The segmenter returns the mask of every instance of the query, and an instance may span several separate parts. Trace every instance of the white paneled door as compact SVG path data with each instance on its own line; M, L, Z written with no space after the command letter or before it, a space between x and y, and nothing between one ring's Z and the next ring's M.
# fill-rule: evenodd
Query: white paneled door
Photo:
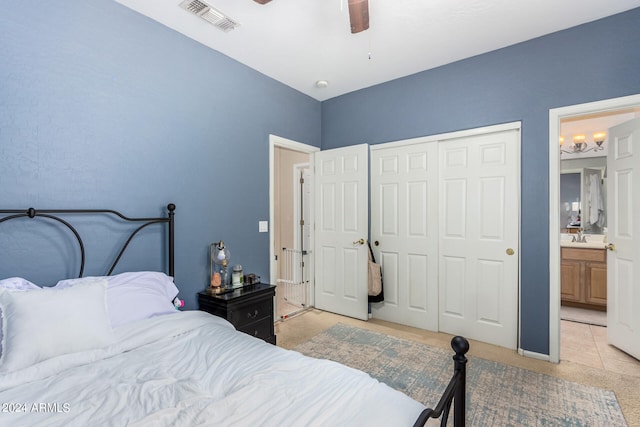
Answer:
M396 146L371 150L371 217L372 221L371 238L377 261L382 265L384 289L384 303L372 304L372 315L377 318L433 331L438 331L438 268L437 251L438 243L437 220L438 187L437 162L437 142Z
M640 173L640 155L634 151L640 149L640 119L636 118L609 129L609 153L607 157L607 188L608 236L609 248L607 260L607 330L608 342L640 360L640 276L633 267L640 265L640 236L638 232L638 224L633 224L640 216L640 182L637 177Z
M498 132L443 141L439 143L439 291L439 329L444 332L463 335L481 341L515 349L517 345L518 313L519 172L519 129Z
M362 144L343 148L319 151L314 154L315 172L314 182L316 222L314 251L315 255L315 303L317 308L328 311L364 320L368 318L367 264L368 257L366 244L363 244L368 234L368 145Z

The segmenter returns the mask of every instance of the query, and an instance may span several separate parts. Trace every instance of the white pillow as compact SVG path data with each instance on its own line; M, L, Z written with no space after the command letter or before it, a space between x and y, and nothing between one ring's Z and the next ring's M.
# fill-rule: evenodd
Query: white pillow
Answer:
M175 313L176 309L172 302L179 292L171 277L161 272L143 271L139 272L129 272L111 276L101 276L108 282L107 293L107 304L110 321L113 328L123 325L130 322L164 314ZM61 288L83 284L87 280L93 280L97 278L85 278L64 280L57 283L55 288Z
M30 290L35 290L40 289L40 287L25 279L20 277L13 277L0 280L0 289ZM0 358L2 353L2 344L3 339L2 326L2 311L0 308Z
M34 291L22 291L0 290L0 305L3 315L4 351L0 359L0 372L5 373L25 368L42 361L65 354L101 348L113 343L114 337L106 311L106 281L99 279L80 287L72 287L64 289L46 288Z

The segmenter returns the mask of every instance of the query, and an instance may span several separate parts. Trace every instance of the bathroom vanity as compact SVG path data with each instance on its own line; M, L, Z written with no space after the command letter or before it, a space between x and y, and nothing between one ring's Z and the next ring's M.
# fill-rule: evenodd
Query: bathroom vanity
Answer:
M569 241L561 241L561 304L566 305L606 311L607 299L607 253L603 242L593 243L577 243Z

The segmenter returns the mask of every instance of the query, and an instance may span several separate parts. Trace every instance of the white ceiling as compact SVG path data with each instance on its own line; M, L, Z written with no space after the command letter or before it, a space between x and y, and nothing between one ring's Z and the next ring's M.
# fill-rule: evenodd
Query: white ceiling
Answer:
M347 0L274 0L263 6L251 0L203 0L242 25L236 29L226 33L179 7L182 0L115 0L120 3L307 95L321 101L346 93L419 72L601 18L640 6L639 0L369 0L370 29L357 34L350 34ZM330 85L325 88L315 88L316 80L326 80Z

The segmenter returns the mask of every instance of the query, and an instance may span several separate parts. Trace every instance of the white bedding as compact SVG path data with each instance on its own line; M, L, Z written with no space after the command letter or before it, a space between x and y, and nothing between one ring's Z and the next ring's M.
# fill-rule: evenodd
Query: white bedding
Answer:
M411 426L423 409L423 405L360 372L330 361L308 358L296 352L284 350L234 330L231 324L220 318L198 311L187 311L138 321L115 329L116 343L103 349L63 355L0 377L0 425L5 426L224 426L338 426Z

